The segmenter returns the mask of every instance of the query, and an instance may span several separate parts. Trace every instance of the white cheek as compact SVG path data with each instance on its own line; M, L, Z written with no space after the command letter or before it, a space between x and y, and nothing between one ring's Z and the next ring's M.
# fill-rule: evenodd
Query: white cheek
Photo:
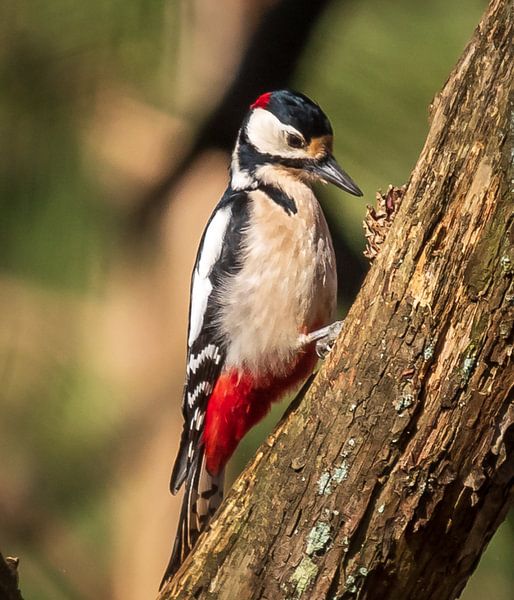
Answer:
M246 132L250 141L256 148L259 152L273 155L277 155L289 158L309 158L308 154L305 150L299 149L291 149L286 140L287 133L292 133L297 135L301 135L294 127L284 124L270 112L264 109L258 108L253 111L246 128Z

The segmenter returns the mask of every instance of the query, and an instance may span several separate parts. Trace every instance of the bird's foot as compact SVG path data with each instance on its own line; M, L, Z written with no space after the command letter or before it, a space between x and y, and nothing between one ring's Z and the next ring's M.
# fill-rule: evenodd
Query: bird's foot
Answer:
M325 358L332 348L334 343L342 329L344 321L337 321L329 325L320 329L307 334L302 335L300 338L300 344L303 346L315 342L316 344L316 353L321 359Z

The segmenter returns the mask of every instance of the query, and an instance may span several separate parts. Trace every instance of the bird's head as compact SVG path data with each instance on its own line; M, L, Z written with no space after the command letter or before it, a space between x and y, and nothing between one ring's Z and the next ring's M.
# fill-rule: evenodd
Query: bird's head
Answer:
M284 172L306 182L320 181L334 184L345 191L360 197L363 193L338 164L333 155L333 132L330 122L319 106L303 94L287 90L280 90L263 94L252 104L240 130L232 162L232 185L236 188L251 187L264 178L269 180L271 172L278 176Z

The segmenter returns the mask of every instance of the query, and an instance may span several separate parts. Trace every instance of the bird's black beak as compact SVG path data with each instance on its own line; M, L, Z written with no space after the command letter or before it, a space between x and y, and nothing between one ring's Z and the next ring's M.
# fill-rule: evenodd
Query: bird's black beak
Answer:
M315 163L312 168L312 172L316 174L322 181L333 184L345 191L356 196L363 196L362 192L347 173L342 169L332 155L329 155L320 161Z

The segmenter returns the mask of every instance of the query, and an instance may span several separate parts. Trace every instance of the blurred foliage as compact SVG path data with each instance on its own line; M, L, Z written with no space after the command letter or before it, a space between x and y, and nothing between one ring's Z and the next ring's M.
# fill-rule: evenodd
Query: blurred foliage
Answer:
M91 113L97 88L110 79L131 84L150 102L165 105L172 73L169 41L177 27L173 19L176 9L162 0L152 2L111 0L82 3L59 0L49 2L18 0L2 7L0 30L0 141L3 160L0 166L2 230L0 238L0 268L56 285L84 285L88 280L88 267L108 250L102 245L114 225L108 206L103 201L97 183L85 169L83 150L83 128Z
M99 376L81 354L80 336L69 306L102 296L107 264L116 253L123 215L107 199L108 192L89 162L84 139L95 105L95 96L101 87L114 81L151 105L171 113L174 103L174 83L180 34L179 10L187 4L162 0L92 0L86 3L61 0L8 0L0 10L0 295L13 279L37 294L52 294L40 304L42 315L55 311L52 328L69 341L65 355L54 356L55 333L28 327L17 305L5 316L7 336L23 334L31 343L8 340L0 346L0 371L4 383L0 435L3 460L0 530L3 551L22 555L22 588L27 600L104 597L109 580L111 521L107 502L110 479L118 463L120 438L131 433L116 403L119 393ZM375 189L406 182L423 144L428 126L428 105L445 80L478 21L486 3L482 0L434 0L428 3L369 0L351 3L334 1L310 43L293 85L319 101L331 118L336 132L336 154L372 203ZM464 596L467 600L484 597L505 600L511 597L513 532L507 523L497 534ZM361 226L364 204L330 189L323 191L330 214L356 249L364 246ZM244 442L236 462L241 466L284 409L284 403ZM60 543L64 552L76 551L85 583L72 580L56 566Z

